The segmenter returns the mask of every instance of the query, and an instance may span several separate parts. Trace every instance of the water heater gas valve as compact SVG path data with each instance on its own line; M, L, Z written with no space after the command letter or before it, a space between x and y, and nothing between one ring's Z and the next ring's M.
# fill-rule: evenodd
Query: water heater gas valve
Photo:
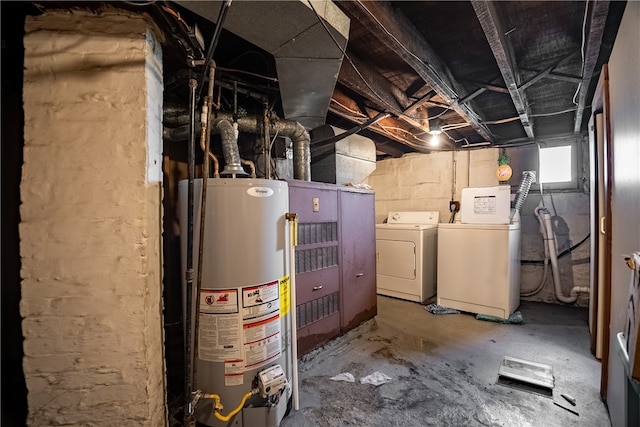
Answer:
M282 368L280 365L276 365L258 373L258 386L262 397L266 398L277 394L286 386L287 380Z

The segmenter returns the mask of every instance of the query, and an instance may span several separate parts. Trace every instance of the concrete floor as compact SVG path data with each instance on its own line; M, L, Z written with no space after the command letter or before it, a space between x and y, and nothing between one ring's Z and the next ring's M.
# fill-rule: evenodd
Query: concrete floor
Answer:
M389 426L594 426L603 427L611 425L607 411L599 396L600 364L589 351L588 312L584 309L523 301L519 309L526 323L522 325L507 325L477 320L471 314L432 315L419 304L386 297L378 296L378 317L304 357L300 365L300 410L292 413L281 422L281 427L350 426L372 427ZM497 384L497 372L505 355L553 366L555 381L552 398ZM392 377L391 382L378 386L360 384L359 379L376 371ZM328 378L349 371L356 379L355 383L333 381ZM561 392L575 397L578 403L573 408L561 396ZM580 414L573 414L553 404L554 400Z

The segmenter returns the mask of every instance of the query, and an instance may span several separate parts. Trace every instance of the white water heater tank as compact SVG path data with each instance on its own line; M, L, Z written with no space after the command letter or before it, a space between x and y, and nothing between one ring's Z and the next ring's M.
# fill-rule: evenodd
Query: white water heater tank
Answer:
M288 228L285 217L289 209L287 182L261 179L208 179L206 217L203 253L204 257L199 307L195 307L195 293L192 317L199 316L197 359L197 373L194 379L194 390L219 395L223 408L221 415L227 415L240 404L245 394L257 388L258 374L266 370L273 372L280 366L289 380L292 369L290 306L289 295L289 259ZM196 420L209 426L270 427L279 425L286 412L291 395L290 383L279 377L276 385L282 389L264 394L258 393L249 398L243 409L230 422L223 422L215 417L211 400L202 399L196 407ZM200 224L200 211L202 180L194 180L194 294L197 275ZM187 201L188 181L179 182L182 270L186 270ZM186 280L183 278L183 297L186 293Z

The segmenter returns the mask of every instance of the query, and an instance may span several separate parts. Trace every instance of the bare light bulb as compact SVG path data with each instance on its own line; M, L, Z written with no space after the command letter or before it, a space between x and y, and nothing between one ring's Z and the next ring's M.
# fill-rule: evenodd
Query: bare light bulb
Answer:
M432 137L430 143L430 145L434 147L439 145L440 143L440 133L438 132L432 132Z

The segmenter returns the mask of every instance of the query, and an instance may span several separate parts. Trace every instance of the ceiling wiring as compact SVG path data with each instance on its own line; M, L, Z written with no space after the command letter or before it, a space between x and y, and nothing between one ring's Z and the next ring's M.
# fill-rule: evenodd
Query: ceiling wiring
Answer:
M369 117L360 111L354 110L351 108L341 103L333 98L330 101L338 105L344 109L354 114L356 114L362 117L367 118Z
M370 91L387 107L391 110L397 110L397 107L391 105L382 98L371 86L358 69L353 62L349 56L346 51L337 41L331 31L327 28L326 24L322 18L318 13L311 1L307 0L307 2L313 11L316 16L318 20L322 25L327 33L331 38L335 44L362 80Z
M371 86L351 59L344 48L339 44L331 32L327 27L324 21L320 16L310 0L307 0L307 2L322 25L335 44L340 50L351 66L374 96L380 100L383 104L391 110L397 110L397 107L391 105L383 99L381 95ZM424 63L421 59L411 52L403 45L378 21L381 27L402 46L402 48L411 54L423 64L431 69L434 74L438 75L435 69L429 64ZM450 102L445 108L447 109L436 116L427 118L428 121L439 117L449 110L453 110ZM402 114L405 116L414 120L424 120L424 117ZM450 88L442 79L440 79L442 84L446 86L455 96L456 98L458 97L457 93Z
M279 81L278 78L270 77L255 73L243 70L238 69L228 68L219 66L218 65L217 70L225 72L243 74L252 76L277 83Z
M585 58L584 59L585 51L584 53L585 47L585 36L587 19L589 6L590 1L585 0L585 7L582 25L581 42L581 47L580 51L581 55L581 75L583 78L584 74ZM578 85L575 93L573 97L572 101L577 107L576 99L579 93L582 86L582 80Z
M363 4L361 0L356 0L360 5L376 22L383 30L386 34L392 38L404 51L417 60L422 64L430 69L440 82L443 85L453 94L453 98L458 98L459 96L456 91L449 86L439 75L439 73L435 70L431 64L425 63L423 59L419 57L409 49L399 40L378 20L376 16L369 11Z
M550 116L563 114L576 111L576 108L571 108L560 111L545 113L540 113L531 115L528 117L545 117ZM587 108L589 107L584 107Z

